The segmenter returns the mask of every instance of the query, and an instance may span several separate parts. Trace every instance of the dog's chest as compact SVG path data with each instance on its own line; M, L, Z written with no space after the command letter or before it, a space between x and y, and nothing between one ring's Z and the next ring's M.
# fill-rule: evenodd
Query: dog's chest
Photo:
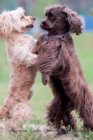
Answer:
M13 54L12 49L13 51L12 47L13 49L13 44L8 44L6 41L6 51L8 58L12 58Z

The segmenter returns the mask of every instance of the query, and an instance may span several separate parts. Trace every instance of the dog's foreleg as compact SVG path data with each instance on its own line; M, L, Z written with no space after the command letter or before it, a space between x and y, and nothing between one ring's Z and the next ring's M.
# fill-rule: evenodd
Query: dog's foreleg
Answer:
M37 55L35 54L30 53L27 47L28 46L21 46L23 47L19 46L16 46L13 50L14 55L14 59L17 59L21 65L22 64L23 64L27 66L28 67L29 67L35 64L36 63Z
M24 62L27 67L31 66L36 64L37 59L37 55L35 54L29 54L25 57L25 61Z

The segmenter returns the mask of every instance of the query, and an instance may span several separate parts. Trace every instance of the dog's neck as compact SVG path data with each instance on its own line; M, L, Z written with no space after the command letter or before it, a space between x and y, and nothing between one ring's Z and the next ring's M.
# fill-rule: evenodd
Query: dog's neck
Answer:
M48 33L44 34L46 35L44 36L42 41L45 42L43 41L48 41L52 39L60 39L64 41L66 36L70 35L70 32L66 32L68 33L65 33L61 35L49 35Z
M52 31L54 32L49 32L48 35L50 36L63 35L67 33L68 32L62 31L55 31L57 32Z
M6 39L4 40L9 40L13 42L15 42L16 39L18 39L19 41L20 37L23 37L21 36L25 34L17 32L13 32L9 34L7 34L4 36L2 36Z
M70 31L64 28L66 27L64 27L65 25L61 27L53 30L53 29L48 32L49 37L50 36L61 35L67 34L66 33Z

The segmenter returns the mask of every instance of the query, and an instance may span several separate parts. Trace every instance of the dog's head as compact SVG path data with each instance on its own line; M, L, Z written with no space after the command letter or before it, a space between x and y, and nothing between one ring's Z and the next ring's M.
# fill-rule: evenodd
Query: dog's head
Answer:
M78 34L82 33L82 23L80 18L77 13L73 11L65 5L66 6L58 5L52 5L54 6L47 7L45 13L46 18L42 21L40 25L42 29L43 29L49 32L61 32L61 31L65 33L68 32L75 33L76 35L80 35Z
M16 9L17 10L6 12L5 10L0 16L0 32L4 35L8 34L14 31L19 32L24 32L30 30L33 26L35 19L35 18L29 16L25 16L24 13L25 12L23 8L20 8Z

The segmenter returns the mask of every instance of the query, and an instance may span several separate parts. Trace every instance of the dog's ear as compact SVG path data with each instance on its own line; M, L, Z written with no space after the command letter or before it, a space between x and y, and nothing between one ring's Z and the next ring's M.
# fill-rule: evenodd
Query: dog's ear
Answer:
M67 19L66 20L68 21L70 29L69 29L71 33L75 33L77 35L81 34L83 29L82 27L83 25L81 20L77 13L73 11L69 8L67 7L69 6L64 5L62 8L62 12L67 14Z
M8 34L13 30L12 23L11 15L4 13L1 15L0 16L0 32L4 35Z

